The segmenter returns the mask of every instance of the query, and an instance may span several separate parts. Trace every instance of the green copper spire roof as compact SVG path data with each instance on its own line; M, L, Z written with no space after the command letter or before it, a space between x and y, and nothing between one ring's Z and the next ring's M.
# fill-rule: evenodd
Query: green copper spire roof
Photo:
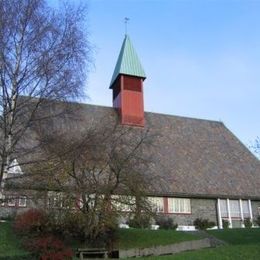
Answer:
M110 89L119 74L123 74L140 77L142 78L146 78L146 76L143 68L135 51L128 35L126 35L124 39L116 65L112 78L110 85Z

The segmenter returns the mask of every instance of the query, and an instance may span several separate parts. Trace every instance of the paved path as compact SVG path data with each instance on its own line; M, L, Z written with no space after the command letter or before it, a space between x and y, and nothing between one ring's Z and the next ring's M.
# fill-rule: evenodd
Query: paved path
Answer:
M186 241L178 243L168 245L160 246L156 246L148 248L136 248L125 250L119 250L119 258L123 258L148 256L152 256L169 255L192 250L196 250L200 249L213 247L212 244L211 239L210 239L206 237L201 239L197 240Z
M224 241L217 238L203 230L199 230L192 233L197 234L202 238L206 238L210 239L211 243L211 246L214 247L222 246L223 245L227 245L228 243Z

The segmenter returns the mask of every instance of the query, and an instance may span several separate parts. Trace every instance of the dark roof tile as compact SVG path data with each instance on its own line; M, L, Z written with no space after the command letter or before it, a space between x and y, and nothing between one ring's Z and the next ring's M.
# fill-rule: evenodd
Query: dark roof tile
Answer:
M220 122L167 115L145 112L145 129L150 129L151 134L157 136L152 150L147 151L153 159L153 163L148 171L157 176L158 182L154 189L153 194L162 195L208 197L252 198L260 199L260 164L258 159ZM64 115L62 119L55 120L53 127L59 131L65 131L73 137L81 135L89 125L102 122L105 117L112 125L117 119L117 112L112 108L85 104L69 103L69 107L74 111L73 116L69 113ZM60 106L62 109L63 103L57 103L55 109Z

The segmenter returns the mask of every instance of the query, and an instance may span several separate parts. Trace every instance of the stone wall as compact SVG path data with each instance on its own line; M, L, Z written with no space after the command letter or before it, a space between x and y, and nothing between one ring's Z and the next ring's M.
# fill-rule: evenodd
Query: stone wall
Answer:
M197 218L210 219L208 220L213 221L217 224L217 200L215 199L198 199L192 198L191 201L191 214L167 214L174 219L174 223L176 223L179 225L193 225L194 220Z

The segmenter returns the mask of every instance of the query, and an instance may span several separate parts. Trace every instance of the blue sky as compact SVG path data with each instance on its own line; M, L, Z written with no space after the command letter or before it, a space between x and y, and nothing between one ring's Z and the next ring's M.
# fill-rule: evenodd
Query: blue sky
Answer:
M112 106L112 93L108 88L124 36L124 17L129 17L128 32L146 73L147 77L144 83L145 110L154 112L221 121L247 146L260 134L260 30L260 1L240 0L182 0L89 0L88 15L88 29L91 43L96 47L93 54L95 65L90 71L87 89L89 99L85 102L99 105Z
M90 73L87 92L90 98L87 102L100 105L111 106L111 92L108 88L116 61L124 36L124 25L123 20L125 16L129 17L128 32L145 70L147 77L144 84L145 98L145 110L147 111L222 121L246 146L260 134L260 41L260 1L222 1L196 0L191 1L157 0L90 0L89 5L89 26L90 40L95 46L95 66Z

